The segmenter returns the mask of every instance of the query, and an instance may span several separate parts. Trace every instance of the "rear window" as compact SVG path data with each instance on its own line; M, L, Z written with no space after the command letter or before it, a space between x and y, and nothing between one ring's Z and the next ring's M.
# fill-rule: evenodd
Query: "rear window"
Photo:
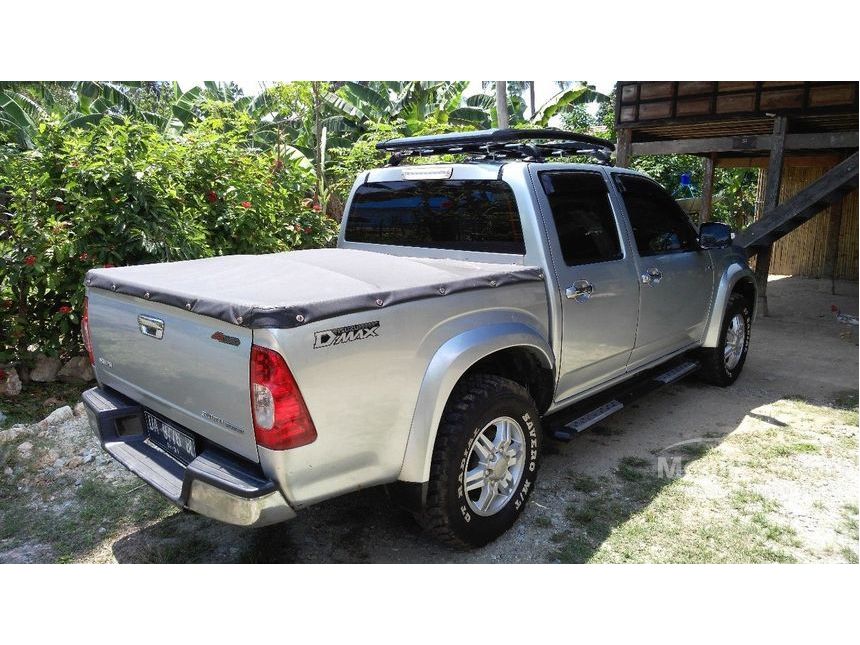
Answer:
M513 193L509 185L499 180L403 180L398 181L367 183L360 186L354 194L346 225L345 236L346 241L391 245L500 253L525 254L525 249L519 215Z

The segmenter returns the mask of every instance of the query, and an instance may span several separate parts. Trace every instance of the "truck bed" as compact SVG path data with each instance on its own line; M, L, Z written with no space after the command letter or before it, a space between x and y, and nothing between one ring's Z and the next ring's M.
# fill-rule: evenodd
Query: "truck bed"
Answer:
M238 255L177 262L91 270L86 277L87 287L111 291L182 309L246 328L288 328L345 314L376 309L414 300L437 297L459 292L544 279L541 268L511 264L481 263L447 259L412 258L350 249L316 249L264 255Z

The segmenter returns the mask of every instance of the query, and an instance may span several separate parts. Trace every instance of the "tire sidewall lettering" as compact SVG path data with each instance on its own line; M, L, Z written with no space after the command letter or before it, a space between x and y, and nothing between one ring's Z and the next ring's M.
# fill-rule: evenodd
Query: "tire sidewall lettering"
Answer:
M538 465L539 443L538 433L541 431L528 411L509 415L521 420L527 443L524 449L528 462L523 474L517 491L506 506L493 515L485 517L481 516L472 516L465 501L465 493L463 481L467 465L468 457L473 445L484 426L476 426L469 434L458 465L457 482L457 504L461 518L467 524L477 521L491 521L513 508L518 511L526 501L532 489Z

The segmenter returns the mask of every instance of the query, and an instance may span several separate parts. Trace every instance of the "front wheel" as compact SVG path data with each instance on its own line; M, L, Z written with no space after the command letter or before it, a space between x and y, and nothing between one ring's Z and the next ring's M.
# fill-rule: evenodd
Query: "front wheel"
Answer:
M527 499L536 482L541 439L541 432L538 413L527 390L513 381L492 375L476 375L468 378L455 389L443 415L433 452L427 502L422 519L426 528L438 538L452 546L463 548L481 546L493 540L510 528L524 508Z
M716 347L703 349L701 353L702 364L701 377L707 382L721 386L731 385L738 378L746 359L750 340L751 322L751 310L749 302L739 294L732 294L729 299L719 339Z

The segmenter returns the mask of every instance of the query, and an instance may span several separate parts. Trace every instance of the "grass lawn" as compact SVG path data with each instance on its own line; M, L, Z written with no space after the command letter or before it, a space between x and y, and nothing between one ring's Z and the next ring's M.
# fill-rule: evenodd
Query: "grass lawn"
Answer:
M87 384L69 384L60 382L48 383L32 383L26 384L17 397L0 398L0 410L7 418L0 423L0 429L4 429L16 424L26 424L38 422L54 410L65 405L75 406L80 400L81 393L93 385Z

